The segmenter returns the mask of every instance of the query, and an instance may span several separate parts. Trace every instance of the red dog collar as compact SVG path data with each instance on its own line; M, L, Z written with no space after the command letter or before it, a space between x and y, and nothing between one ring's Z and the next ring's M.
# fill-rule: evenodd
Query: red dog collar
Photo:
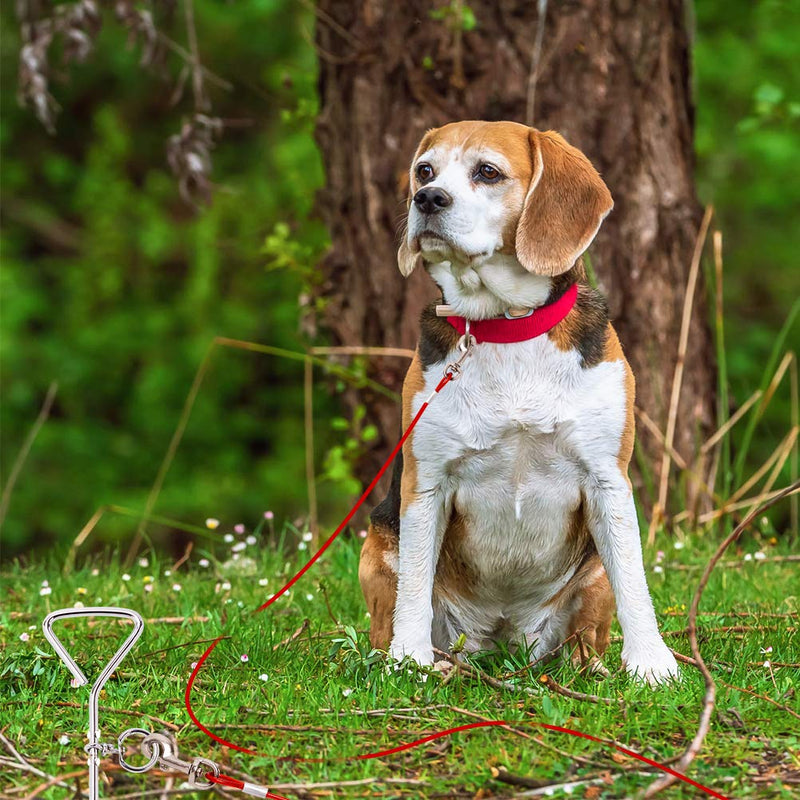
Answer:
M578 284L572 284L562 296L553 303L534 309L528 316L515 318L502 317L483 320L470 320L470 334L475 337L477 343L485 342L496 343L513 343L532 339L549 331L566 317L575 304L578 292ZM466 331L466 318L457 316L447 316L448 321L462 336Z

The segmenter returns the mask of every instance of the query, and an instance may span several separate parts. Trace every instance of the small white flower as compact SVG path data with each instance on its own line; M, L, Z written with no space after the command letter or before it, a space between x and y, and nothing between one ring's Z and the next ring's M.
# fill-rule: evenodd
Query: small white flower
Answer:
M365 618L370 619L371 617L371 613L367 611L366 613L365 611Z
M50 586L47 580L43 580L41 584L41 586L46 587Z
M656 563L660 563L665 557L665 553L663 550L659 550L656 554Z
M260 578L258 581L259 586L265 586L269 583L268 578Z
M343 697L347 697L351 695L353 691L353 689L349 688L344 688L342 691Z
M154 585L151 583L149 583L144 585L144 591L149 593L153 591Z
M198 563L200 567L207 568L211 565L209 560L205 558L201 558Z
M81 685L78 679L73 677L70 682L70 686L73 688L77 688Z
M149 566L149 560L145 557L141 557L138 561L138 565L143 568L145 568Z
M171 570L168 569L164 571L163 575L166 577L170 577L172 573Z
M240 657L241 662L246 663L249 661L249 658L247 654L242 654Z
M264 518L267 520L272 520L274 517L274 513L271 511L266 511L264 514Z
M240 534L240 535L244 533L246 529L244 524L240 523L234 526L234 529L235 533Z
M314 599L314 595L310 593L309 593L307 594L306 595L306 600L310 601Z
M231 604L233 602L232 598L227 598L225 601L226 604Z
M663 566L657 565L653 567L653 572L656 573L660 574L664 572Z
M194 661L196 662L192 662L190 665L191 670L193 671L196 669L198 662Z
M744 561L751 561L753 558L752 554L748 553L746 553L743 558Z
M234 537L233 534L225 534L222 540L226 543L230 543L234 541Z
M68 736L64 735L62 735L58 740L59 744L63 746L69 745L70 741L70 740Z
M253 535L248 535L245 540L246 544L251 546L256 544L257 542L257 537Z
M762 551L757 551L754 555L755 560L764 560L767 558L766 554Z
M131 580L131 575L126 573L121 576L122 581L127 582Z
M259 675L259 680L267 682L269 678L267 674L265 673L261 673L263 674Z
M237 605L239 608L243 608L244 606L244 602L240 600L241 601L237 601Z
M91 570L91 574L94 578L95 577L99 576L100 570L99 572L99 568L94 568Z
M674 549L679 550L683 549L685 545L682 541L675 541L673 547L674 545Z
M79 601L76 601L73 606L75 608L80 609L85 607L83 602Z
M175 592L180 592L182 589L182 585L178 583L174 583L172 586L172 590Z
M231 588L231 583L227 581L223 581L221 585L221 589L224 591L229 591Z
M302 551L306 550L308 546L307 546L306 542L302 541L298 544L298 546L297 550Z
M209 518L205 520L205 524L208 529L214 530L219 527L220 521L217 519L213 518Z
M360 530L358 534L360 538L366 538L368 534L367 531L362 529L363 530Z
M239 553L246 549L247 545L246 542L237 542L231 549L233 553Z
M29 631L37 630L37 625L32 625L28 626L28 628Z
M763 654L767 654L773 652L773 648L774 647L770 646L766 648L760 648L760 653Z
M763 664L763 667L768 669L771 667L771 663L769 660L765 660Z
M313 537L313 533L309 531L308 531L304 533L302 537L303 541L308 542L312 541Z
M49 595L53 592L52 591L51 587L47 586L43 586L40 590L39 593L41 596L45 596Z
M20 641L25 642L29 641L30 637L30 636L27 632L23 632L19 637Z

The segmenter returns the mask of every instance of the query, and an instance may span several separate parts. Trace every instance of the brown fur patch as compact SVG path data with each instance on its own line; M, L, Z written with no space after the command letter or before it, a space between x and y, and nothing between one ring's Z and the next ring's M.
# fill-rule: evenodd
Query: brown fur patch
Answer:
M599 556L596 554L586 562L586 570L582 570L584 576L576 595L578 602L577 608L570 619L567 632L568 637L575 634L578 640L573 647L572 661L585 667L595 663L598 657L602 656L609 643L609 634L614 607L614 597L605 570L601 564Z
M635 377L625 357L617 335L612 326L609 323L603 360L610 362L621 360L624 366L625 374L625 381L624 386L626 406L626 417L621 439L617 460L619 468L629 485L628 468L633 452L635 436L635 417L634 412L635 390Z
M466 521L458 512L454 511L446 529L443 540L435 575L434 592L452 598L457 596L468 599L474 597L474 587L478 579L466 558L466 538L467 532Z
M412 403L414 397L423 390L425 385L422 367L418 351L409 368L404 381L402 393L402 424L403 430L407 429L413 418ZM414 500L417 486L417 464L412 447L414 432L412 432L403 445L403 471L401 480L400 501L400 515L404 513L407 506Z
M610 192L586 156L553 131L540 132L530 128L529 138L534 164L531 186L526 196L516 232L516 256L524 267L534 273L553 276L569 270L592 240L603 219L613 206Z
M393 631L393 617L397 592L397 574L388 565L385 557L386 553L398 552L398 538L392 531L372 524L369 528L367 537L362 547L359 565L359 579L370 616L370 641L373 647L387 650L391 642Z

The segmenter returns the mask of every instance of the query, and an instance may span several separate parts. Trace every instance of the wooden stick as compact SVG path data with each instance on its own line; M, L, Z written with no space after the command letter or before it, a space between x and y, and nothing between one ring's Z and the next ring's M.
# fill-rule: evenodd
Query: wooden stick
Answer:
M673 447L676 427L677 415L689 336L689 328L692 314L693 302L701 258L713 211L713 206L709 205L706 209L696 241L689 272L684 302L676 365L673 380L666 432L665 436L666 440L661 464L660 485L658 499L652 513L647 543L652 546L655 540L655 532L666 511L667 495L671 461L670 451Z
M716 689L714 680L700 653L697 637L697 616L703 592L713 570L728 546L744 532L757 515L787 496L800 491L800 480L785 489L776 496L753 509L722 543L709 561L702 576L690 607L688 619L688 628L690 644L697 666L704 678L706 688L697 732L677 763L677 771L685 774L688 766L694 759L701 748L708 731L715 703ZM649 786L644 795L645 798L652 798L659 792L673 784L677 778L672 775L664 775Z

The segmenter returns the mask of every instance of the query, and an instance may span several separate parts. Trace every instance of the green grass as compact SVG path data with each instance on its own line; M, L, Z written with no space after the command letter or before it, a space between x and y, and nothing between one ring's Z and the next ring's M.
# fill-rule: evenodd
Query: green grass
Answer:
M680 754L696 730L704 689L699 672L684 665L682 685L655 692L632 683L620 670L620 641L613 641L605 660L613 675L605 680L584 676L560 659L517 676L518 686L532 688L534 695L497 690L465 674L422 681L412 672L387 672L367 644L365 611L357 579L359 537L345 534L289 595L261 614L252 613L309 556L299 535L288 527L282 534L283 552L260 537L233 562L222 540L214 552L197 552L175 572L153 553L124 580L116 554L98 558L63 576L62 560L4 568L0 633L4 703L0 707L0 730L32 765L54 777L82 770L88 688L71 689L70 677L41 634L41 620L50 610L74 605L119 605L136 609L147 619L181 618L147 624L143 638L103 691L101 725L105 742L129 727L164 728L147 714L174 725L183 757L203 754L268 786L390 777L423 783L375 783L312 791L276 790L287 797L506 798L523 796L524 789L496 781L492 768L554 784L602 777L603 783L580 785L571 796L612 798L633 797L653 781L635 761L599 744L534 727L520 729L540 742L501 729L471 730L386 759L362 761L340 759L419 738L437 730L474 721L463 709L483 717L556 724L608 738L660 761ZM788 544L775 542L765 522L729 553L713 574L701 604L700 644L715 678L799 710L793 685L798 661L796 571L790 561L743 560L745 554L763 551L768 558L787 554ZM725 795L738 798L793 797L798 779L798 719L766 700L720 684L710 732L688 775ZM712 548L711 539L687 540L679 550L663 535L663 572L655 572L656 548L644 554L660 624L671 646L687 655L686 610ZM125 635L120 623L100 620L89 629L85 620L61 624L57 631L92 680ZM201 670L193 699L197 716L219 735L265 754L251 757L219 746L193 727L183 706L183 691L193 663L218 633L228 635ZM106 769L102 797L142 796L142 790L164 787L164 776L137 776ZM9 755L3 751L4 797L25 797L46 779L9 767ZM523 654L495 653L474 659L485 673L498 678L525 665ZM541 684L544 673L576 691L625 701L625 708L562 697ZM699 797L696 790L680 783L662 793L668 798ZM38 796L56 799L74 796L74 788L51 787ZM275 756L323 757L323 763L276 762ZM275 648L308 619L308 630L288 644ZM796 666L764 668L763 660ZM551 797L570 796L558 788ZM52 592L41 595L43 580Z

